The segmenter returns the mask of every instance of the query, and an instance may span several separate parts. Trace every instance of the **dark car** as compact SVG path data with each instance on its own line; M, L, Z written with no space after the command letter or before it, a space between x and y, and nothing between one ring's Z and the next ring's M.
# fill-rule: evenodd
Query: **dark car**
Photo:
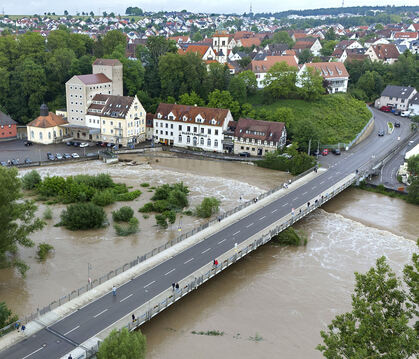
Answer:
M70 154L66 153L65 152L63 156L65 159L69 159L72 158Z
M79 142L75 141L73 144L74 147L80 147L81 142Z
M53 161L55 160L55 156L51 154L48 155L48 160Z
M24 142L25 147L26 146L30 146L33 145L33 142L28 140Z
M73 145L73 141L67 141L66 144L68 146L72 146Z
M27 157L24 161L25 164L29 164L33 162L28 158Z
M395 127L399 128L401 126L400 122L396 121L394 124L394 128Z
M341 153L340 149L333 149L332 153L336 155L341 155Z
M108 143L106 142L102 142L100 146L103 147L107 147Z
M96 146L101 146L102 145L102 141L97 141L96 144Z
M12 165L18 165L19 163L19 159L12 159L11 162Z
M394 115L399 116L401 115L401 110L394 110Z
M239 156L244 157L250 157L250 153L248 152L241 152L240 151Z
M384 130L379 130L378 132L378 136L381 136L379 137L384 136Z
M7 165L8 164L4 161L1 161L0 164L1 166L6 167Z

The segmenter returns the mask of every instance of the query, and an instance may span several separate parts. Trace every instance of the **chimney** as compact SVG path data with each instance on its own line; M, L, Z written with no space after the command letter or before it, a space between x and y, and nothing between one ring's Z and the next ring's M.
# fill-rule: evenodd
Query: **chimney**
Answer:
M40 107L40 116L48 116L49 114L49 110L46 104L42 104Z

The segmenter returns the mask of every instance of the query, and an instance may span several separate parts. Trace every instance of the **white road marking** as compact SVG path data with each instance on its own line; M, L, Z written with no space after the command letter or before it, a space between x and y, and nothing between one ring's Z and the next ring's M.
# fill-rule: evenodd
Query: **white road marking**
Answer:
M329 180L334 176L329 176L328 178Z
M23 359L25 359L41 350L45 348L43 347L42 347L38 349L22 358Z
M292 200L295 201L299 198L297 197L296 197Z
M312 189L316 189L318 187L314 186L313 185Z
M289 204L288 203L288 202L284 204L281 206L284 207Z
M120 303L131 297L133 294L132 292L131 294L121 300L120 299Z
M270 213L273 213L277 211L277 209L275 209Z
M322 181L322 182L319 183L322 184L326 181Z
M109 310L107 309L106 309L101 312L95 315L94 318L98 317L99 316Z
M248 225L245 227L248 228L254 224L255 223L252 223Z
M165 274L165 276L171 273L175 270L175 268L171 270Z
M240 230L236 232L232 235L234 236L239 233L240 233Z
M210 249L211 251L211 248L207 248L207 249L200 253L203 254L209 251Z
M263 220L266 216L264 216L259 219L259 220Z
M194 258L192 258L190 259L183 263L186 264L192 261Z
M80 327L80 325L77 326L69 331L65 333L64 332L64 336L68 336L67 335Z
M220 244L226 240L227 239L224 239L219 242L217 243Z
M143 287L145 288L149 286L154 283L156 282L154 281L151 282L145 286Z
M307 193L307 191L302 194L303 195L307 194Z

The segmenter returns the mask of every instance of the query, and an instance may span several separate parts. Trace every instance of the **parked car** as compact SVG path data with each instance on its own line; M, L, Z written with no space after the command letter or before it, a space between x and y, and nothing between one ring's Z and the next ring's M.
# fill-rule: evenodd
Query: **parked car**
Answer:
M410 115L410 111L402 111L401 114L402 117L409 117Z
M63 159L63 155L61 153L57 153L56 156L57 160L62 160Z
M90 145L86 142L82 142L84 143L80 143L79 147L84 148L84 147L88 147Z
M385 112L391 112L391 107L389 106L381 106L379 110Z
M394 115L399 116L401 115L401 111L399 110L394 110L393 114L394 112Z
M341 155L341 153L340 149L334 149L333 148L332 153L336 155Z
M28 158L27 157L24 161L25 164L29 164L33 162Z
M73 141L67 141L66 144L68 146L72 146L73 145Z
M46 154L47 158L53 154L49 152L48 152Z
M240 151L239 156L244 157L250 157L250 153L248 152L241 152Z
M1 161L0 164L1 166L6 167L7 165L8 164L4 161Z
M48 160L53 161L55 160L55 156L51 154L48 155Z
M102 142L100 146L103 147L107 147L108 143L106 142Z
M320 153L324 156L327 156L329 152L328 149L323 149L322 153Z
M379 137L384 136L384 130L379 130L378 132L378 136L381 136Z
M72 156L74 158L80 158L79 154L75 153L73 153Z
M401 123L400 125L400 122L396 121L394 124L394 127L398 127L396 128L400 127Z
M29 146L33 145L33 142L28 140L27 139L24 143L25 146Z
M75 147L79 147L80 146L80 142L75 141L74 143L73 141L73 146Z
M107 143L107 147L110 148L116 145L113 143Z
M96 146L101 146L102 145L102 141L97 141L96 144Z
M11 162L12 165L18 165L19 163L19 159L12 159Z
M63 157L66 159L68 159L72 158L70 154L68 153L64 153Z

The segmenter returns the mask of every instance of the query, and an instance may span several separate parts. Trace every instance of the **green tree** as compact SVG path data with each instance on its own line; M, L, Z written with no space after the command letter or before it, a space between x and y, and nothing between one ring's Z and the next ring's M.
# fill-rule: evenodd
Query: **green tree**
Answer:
M112 213L112 217L114 221L119 222L127 222L133 217L134 213L133 209L131 207L127 206L124 206L119 209L120 210L114 211Z
M387 263L385 257L380 257L376 263L376 267L371 268L366 274L355 273L355 290L352 296L352 311L337 316L328 327L328 331L320 331L324 344L318 345L317 349L321 351L326 358L407 358L416 357L419 353L418 335L415 329L409 323L415 315L415 299L406 292L401 282ZM409 275L415 271L408 271L408 278L413 278ZM417 283L410 283L415 286L417 291ZM417 261L416 263L416 278L417 278Z
M313 101L319 99L321 95L325 93L325 90L323 86L323 78L317 70L313 68L306 67L305 72L304 70L299 79L299 83L301 87L297 90L301 98L308 101Z
M282 31L275 33L272 38L271 43L276 44L280 43L284 43L288 45L288 48L292 48L294 44L294 42L287 32L285 31Z
M322 49L320 51L323 56L331 56L334 51L335 47L338 42L339 41L329 40L322 45Z
M221 202L216 198L214 197L205 197L199 206L197 206L195 211L197 216L203 218L208 218L219 211L219 206Z
M280 62L273 65L269 70L264 81L267 91L271 98L276 99L284 98L288 98L295 94L297 90L295 83L296 83L296 78L297 68L290 66L285 62Z
M112 30L107 32L105 36L103 38L103 43L104 51L105 55L110 55L118 46L119 45L123 45L125 50L126 44L126 38L124 34L121 31L117 30Z
M7 169L0 166L0 265L3 267L13 266L17 268L23 276L29 267L17 258L18 250L18 246L31 247L35 244L28 236L32 233L43 228L45 224L41 219L35 217L36 207L33 201L22 200L23 196L21 190L21 180L17 177L18 173L15 168Z
M336 35L335 31L333 27L329 27L325 35L325 40L329 41L332 40L332 41L336 40Z
M407 162L408 164L408 170L412 176L417 177L419 176L419 155L415 155L415 156L410 157Z
M407 200L409 203L418 204L419 204L419 179L417 178L415 178L410 185L408 189L408 193Z
M257 89L257 81L256 76L251 70L249 70L241 72L235 76L243 80L246 86L247 96L251 95L256 93Z
M146 339L140 330L129 332L127 328L124 328L120 331L113 330L107 338L100 344L97 356L98 359L144 359L146 351Z
M40 175L39 174L36 170L32 170L24 175L22 178L22 187L26 190L31 190L35 188L42 180Z
M179 104L194 106L195 105L200 106L204 106L205 104L204 100L194 91L193 90L190 94L186 93L182 94L179 98Z
M208 106L217 108L230 109L231 112L234 118L235 117L240 113L240 106L238 102L234 100L229 91L221 91L217 89L209 94L208 99Z
M218 63L210 63L208 67L208 76L207 83L208 91L211 92L217 89L222 91L227 90L231 77L229 69L226 65L221 64L217 62Z
M357 88L363 90L366 95L369 101L373 100L379 96L383 90L385 86L384 85L384 81L381 75L375 71L367 71L360 77L357 83Z
M247 98L247 92L246 85L245 81L241 78L237 76L234 76L231 80L229 84L228 90L231 94L234 99L240 103L242 103L246 102Z
M248 67L252 60L250 56L246 56L242 58L243 59L238 60L239 66L240 64L241 69L246 69Z
M61 216L61 220L60 224L68 229L73 230L83 230L97 228L101 228L106 220L106 215L102 207L100 207L92 203L78 203L67 206L67 209L62 211Z
M307 49L305 49L298 54L299 64L309 63L313 56L309 50Z
M5 302L0 302L0 328L3 328L8 325L18 320L18 317L12 313L12 312L7 306Z

